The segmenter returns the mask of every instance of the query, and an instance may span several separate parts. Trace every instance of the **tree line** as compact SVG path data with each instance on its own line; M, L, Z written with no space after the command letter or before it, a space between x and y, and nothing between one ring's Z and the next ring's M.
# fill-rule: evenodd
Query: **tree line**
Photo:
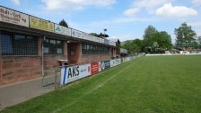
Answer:
M154 27L151 25L150 25L146 28L144 32L143 39L137 39L129 41L126 41L124 45L120 46L125 49L126 49L131 52L137 53L141 52L150 53L165 53L165 51L169 51L172 50L173 47L177 47L185 49L186 48L190 47L194 49L198 49L200 47L201 43L201 36L197 36L195 32L195 31L192 30L191 26L188 26L184 21L179 28L175 28L174 32L176 36L175 43L175 45L172 44L172 40L170 35L165 31L159 31Z

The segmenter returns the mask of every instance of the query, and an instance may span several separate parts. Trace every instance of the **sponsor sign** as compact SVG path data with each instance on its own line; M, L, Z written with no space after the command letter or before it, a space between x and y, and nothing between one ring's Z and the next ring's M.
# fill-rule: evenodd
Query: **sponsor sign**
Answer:
M98 37L93 37L95 38L95 42L98 42L99 44L99 40L100 41Z
M61 85L63 85L77 80L85 77L90 75L90 64L86 64L84 65L80 65L69 67L65 67L61 69Z
M103 71L110 68L110 61L109 60L107 61L101 61L101 71Z
M72 29L72 37L80 38L81 40L82 36L82 32L78 31L79 30Z
M99 37L99 42L102 43L104 43L104 39L100 38Z
M91 63L91 74L94 74L99 72L99 62L95 62Z
M83 39L88 40L88 34L84 33L83 32L82 37Z
M110 67L112 67L116 66L116 60L110 60Z
M54 24L48 21L34 17L30 16L30 27L33 28L46 31L53 32L54 32Z
M67 36L71 36L71 30L72 29L65 27L55 24L55 33L60 34Z
M25 14L12 10L6 8L0 7L0 21L4 22L18 25L22 26L29 27L29 16Z
M126 57L125 60L125 62L128 62L129 61L129 57Z
M104 40L104 44L110 45L109 44L109 40L105 39Z
M121 63L121 59L116 59L116 65L122 64Z

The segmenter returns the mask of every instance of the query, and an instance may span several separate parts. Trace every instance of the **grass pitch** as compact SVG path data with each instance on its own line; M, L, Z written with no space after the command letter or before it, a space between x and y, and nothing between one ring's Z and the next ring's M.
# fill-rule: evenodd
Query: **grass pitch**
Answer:
M68 85L59 89L55 91L33 99L22 103L18 105L10 107L0 111L2 113L79 113L83 112L88 113L132 113L136 112L149 113L161 113L165 112L180 113L186 112L187 113L197 113L201 111L201 56L154 56L150 57L145 57L125 63L90 77L76 82Z

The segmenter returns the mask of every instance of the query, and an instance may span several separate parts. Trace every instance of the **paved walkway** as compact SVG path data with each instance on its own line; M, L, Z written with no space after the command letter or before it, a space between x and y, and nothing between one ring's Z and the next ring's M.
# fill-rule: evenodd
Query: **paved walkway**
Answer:
M38 78L38 79L22 82L12 84L3 86L0 86L0 111L6 107L10 106L15 105L22 102L27 100L41 95L54 90L55 88L55 86L53 85L51 85L44 87L41 86L42 78Z

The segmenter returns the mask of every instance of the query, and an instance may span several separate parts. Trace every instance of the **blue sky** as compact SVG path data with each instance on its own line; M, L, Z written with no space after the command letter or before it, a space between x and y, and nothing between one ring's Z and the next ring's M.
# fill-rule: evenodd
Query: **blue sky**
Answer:
M92 33L90 32L99 33L103 33L103 29L106 28L107 30L106 34L108 34L110 39L115 38L121 39L119 41L132 40L138 38L142 39L144 34L144 30L150 25L154 26L158 31L165 31L171 35L172 41L174 44L175 40L174 29L179 27L183 22L187 22L188 25L192 26L192 29L196 32L198 36L201 36L201 0L1 0L0 5L20 11L25 13L51 21L55 23L59 23L63 19L67 22L70 27L80 30L87 33Z

